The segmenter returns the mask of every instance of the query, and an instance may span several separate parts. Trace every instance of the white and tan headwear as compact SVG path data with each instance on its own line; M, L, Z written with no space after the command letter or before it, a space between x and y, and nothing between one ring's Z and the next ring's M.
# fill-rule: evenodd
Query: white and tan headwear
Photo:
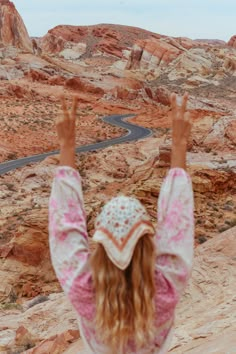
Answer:
M127 268L130 262L136 245L139 239L146 234L154 235L154 228L145 209L137 199L124 196L120 196L112 199L105 205L95 221L95 232L93 238L94 241L102 244L109 258L118 268L123 270Z

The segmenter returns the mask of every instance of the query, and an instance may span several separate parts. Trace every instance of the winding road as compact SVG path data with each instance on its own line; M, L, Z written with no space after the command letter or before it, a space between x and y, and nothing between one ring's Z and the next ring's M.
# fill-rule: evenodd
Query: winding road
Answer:
M128 131L127 134L117 138L107 140L97 143L88 145L84 145L76 148L76 152L84 152L93 151L104 148L110 146L122 143L129 142L145 138L152 135L152 130L126 122L126 119L133 117L135 115L126 114L128 115L114 115L108 116L103 118L103 121L112 125L121 127ZM53 155L58 154L60 150L56 150L51 152L35 155L5 162L0 164L0 176L10 171L28 164L37 162L41 161L47 157Z

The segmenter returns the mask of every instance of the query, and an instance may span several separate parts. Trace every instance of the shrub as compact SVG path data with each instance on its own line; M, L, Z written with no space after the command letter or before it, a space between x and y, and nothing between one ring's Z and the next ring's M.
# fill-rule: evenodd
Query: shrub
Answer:
M2 311L3 310L12 310L17 309L15 310L20 310L22 311L23 309L21 305L16 303L5 303L1 304Z

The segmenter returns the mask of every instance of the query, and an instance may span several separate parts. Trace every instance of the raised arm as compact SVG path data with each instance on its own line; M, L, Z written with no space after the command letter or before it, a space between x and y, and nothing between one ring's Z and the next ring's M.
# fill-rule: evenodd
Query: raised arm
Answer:
M63 289L78 312L84 315L86 308L83 304L87 304L91 296L91 274L89 264L89 254L87 228L80 174L74 169L75 165L75 118L77 106L77 102L75 98L74 100L71 114L67 109L64 98L62 98L63 115L57 120L56 124L60 147L60 167L56 168L49 204L49 243L52 263L59 281Z
M175 94L171 94L172 118L172 144L171 167L162 185L158 202L158 220L157 243L157 267L172 284L180 295L183 290L191 273L193 255L194 233L194 219L193 214L194 206L192 186L190 177L185 170L186 166L186 159L187 143L190 133L191 127L190 116L186 109L188 94L183 96L181 105L177 106L177 99Z

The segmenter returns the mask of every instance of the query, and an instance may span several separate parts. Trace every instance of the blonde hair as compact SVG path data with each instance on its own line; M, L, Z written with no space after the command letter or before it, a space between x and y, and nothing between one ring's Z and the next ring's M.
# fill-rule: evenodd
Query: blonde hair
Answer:
M155 311L153 298L155 293L154 273L155 261L155 246L151 236L145 235L138 240L131 262L126 270L121 270L114 265L108 257L104 248L101 244L97 244L94 252L91 257L91 264L95 291L96 305L96 314L95 321L96 331L101 341L105 344L115 353L118 349L123 352L130 339L135 344L136 348L141 348L154 338L154 311Z

